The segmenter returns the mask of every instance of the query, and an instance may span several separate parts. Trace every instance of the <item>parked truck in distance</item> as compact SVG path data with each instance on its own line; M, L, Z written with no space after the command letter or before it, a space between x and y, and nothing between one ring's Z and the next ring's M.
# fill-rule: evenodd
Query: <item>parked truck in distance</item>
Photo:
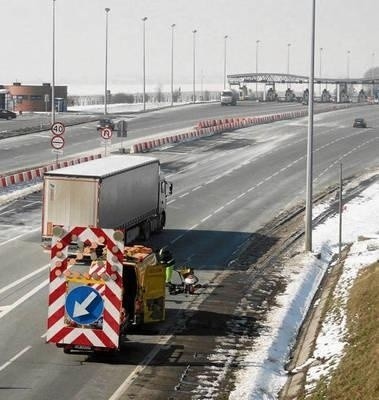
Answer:
M222 106L227 105L231 105L235 106L237 103L238 98L239 100L239 94L237 91L233 90L229 89L231 90L223 90L220 97L221 103Z
M45 249L50 247L53 229L54 225L69 226L85 226L125 230L125 243L129 243L138 238L147 240L152 232L157 232L162 230L166 222L166 200L168 195L172 194L172 184L166 181L161 174L159 160L155 158L137 155L115 155L47 172L44 174L43 191L42 226L42 244Z

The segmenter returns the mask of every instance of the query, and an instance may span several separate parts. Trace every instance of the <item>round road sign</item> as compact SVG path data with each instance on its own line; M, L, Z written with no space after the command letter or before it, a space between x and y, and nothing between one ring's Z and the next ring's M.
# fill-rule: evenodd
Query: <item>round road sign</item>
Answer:
M63 123L59 122L55 122L51 127L51 132L55 135L62 135L65 131L65 127Z
M112 136L112 130L108 128L105 128L101 130L101 135L103 139L110 139Z
M55 149L60 149L64 147L64 138L60 136L53 136L51 140L51 146Z
M81 325L87 325L95 322L103 315L104 307L104 302L100 293L90 286L78 286L70 291L67 296L65 305L66 311L71 320Z

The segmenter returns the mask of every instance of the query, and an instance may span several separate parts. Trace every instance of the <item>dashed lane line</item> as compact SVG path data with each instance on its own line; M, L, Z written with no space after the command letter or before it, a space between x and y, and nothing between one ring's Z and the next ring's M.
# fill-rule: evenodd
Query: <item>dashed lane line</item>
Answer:
M27 346L13 357L7 361L7 362L0 366L0 371L4 370L7 367L20 357L29 350L30 350L32 346Z

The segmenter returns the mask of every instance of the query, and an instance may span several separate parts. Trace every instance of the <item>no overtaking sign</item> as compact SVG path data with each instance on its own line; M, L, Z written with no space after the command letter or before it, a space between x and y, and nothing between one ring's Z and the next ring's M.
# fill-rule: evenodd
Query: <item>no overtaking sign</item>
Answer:
M55 149L62 149L64 146L64 138L61 136L53 136L51 140L51 146Z

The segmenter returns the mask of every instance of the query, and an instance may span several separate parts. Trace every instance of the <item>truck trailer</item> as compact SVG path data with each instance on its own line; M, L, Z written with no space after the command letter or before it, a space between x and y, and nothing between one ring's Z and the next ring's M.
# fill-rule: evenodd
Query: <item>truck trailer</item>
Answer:
M137 238L147 240L152 232L161 231L165 225L166 219L166 200L168 195L172 194L172 184L166 181L160 171L160 164L158 159L151 157L136 155L114 155L107 157L47 172L44 174L43 191L42 232L42 246L49 249L54 226L79 226L100 227L106 229L122 229L125 233L125 244L131 242Z

